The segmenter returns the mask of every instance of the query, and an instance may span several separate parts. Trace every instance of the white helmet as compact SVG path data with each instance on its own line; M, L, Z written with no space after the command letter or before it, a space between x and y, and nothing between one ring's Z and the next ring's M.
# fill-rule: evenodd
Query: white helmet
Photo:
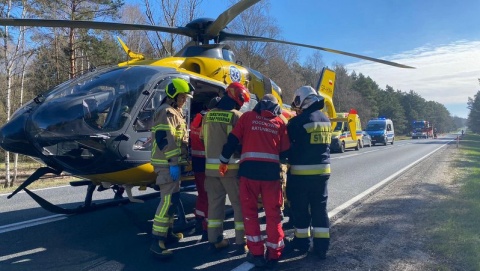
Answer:
M296 90L294 96L294 100L292 104L293 107L301 109L305 109L307 108L315 102L324 100L323 99L323 97L318 94L317 91L310 86L302 86Z

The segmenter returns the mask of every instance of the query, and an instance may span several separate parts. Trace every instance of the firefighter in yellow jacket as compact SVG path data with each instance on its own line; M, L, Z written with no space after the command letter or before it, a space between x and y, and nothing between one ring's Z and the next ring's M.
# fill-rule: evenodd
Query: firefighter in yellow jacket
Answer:
M239 110L245 102L249 102L250 96L247 88L238 82L233 82L226 89L226 93L218 103L216 107L209 111L203 118L203 128L201 136L203 139L205 147L206 165L205 172L206 178L205 183L208 199L208 239L214 248L218 250L225 248L229 245L228 239L223 239L223 223L225 216L225 202L227 193L234 212L235 236L238 253L242 253L246 252L246 248L243 219L239 197L239 180L237 175L239 166L240 157L234 155L230 163L230 169L225 176L220 176L219 172L220 162L219 158L224 144L227 142L227 137L242 114Z
M151 252L155 255L161 258L166 258L172 255L172 252L166 248L166 244L170 241L177 241L183 237L182 233L176 234L172 233L174 219L173 215L177 205L181 204L180 199L180 185L181 165L185 165L187 160L187 151L188 137L185 119L182 113L182 108L186 102L187 97L193 97L189 94L193 91L193 88L186 80L179 78L174 78L167 86L165 90L166 95L154 116L154 124L152 130L153 145L151 156L151 162L157 175L156 183L160 188L160 193L161 199L158 207L156 211L153 223L152 235L154 239L150 248Z

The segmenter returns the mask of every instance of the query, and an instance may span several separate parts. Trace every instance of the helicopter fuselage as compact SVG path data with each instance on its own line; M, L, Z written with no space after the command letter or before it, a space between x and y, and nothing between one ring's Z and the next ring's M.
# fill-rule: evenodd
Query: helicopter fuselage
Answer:
M158 60L139 60L125 62L113 67L97 70L66 82L35 98L13 114L11 120L0 129L0 146L5 150L33 157L55 170L67 172L73 175L88 179L97 184L103 182L141 186L153 185L155 181L155 174L150 164L151 134L150 130L154 111L158 108L164 96L164 89L173 77L181 77L191 82L195 89L194 96L184 109L187 121L203 108L211 98L222 95L226 86L232 82L240 82L249 88L253 100L245 110L252 109L258 99L267 93L272 93L281 101L281 90L275 83L258 72L241 66L222 58L229 55L223 46L206 45L193 50L201 56L183 57L169 57Z
M95 183L108 182L113 183L145 186L154 183L156 177L150 162L152 113L158 108L164 96L164 88L172 78L183 77L192 83L196 89L194 96L185 110L186 116L200 111L202 104L223 93L226 84L234 79L246 83L247 71L234 66L226 68L220 63L214 66L221 68L210 69L211 63L224 61L204 58L173 58L159 60L143 61L134 65L121 65L92 72L62 84L30 102L13 114L11 120L0 129L0 146L5 150L33 157L43 162L49 167L91 180ZM205 73L213 74L213 79L189 70L198 68ZM180 68L175 68L176 64L181 62Z

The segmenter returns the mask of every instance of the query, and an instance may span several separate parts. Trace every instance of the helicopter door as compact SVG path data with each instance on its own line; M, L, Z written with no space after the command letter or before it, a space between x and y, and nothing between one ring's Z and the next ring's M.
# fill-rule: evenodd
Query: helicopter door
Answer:
M139 113L134 123L134 130L137 132L145 132L150 131L153 124L153 118L155 111L155 109L160 107L162 99L164 98L165 94L164 90L159 90L155 89L153 93L149 98L147 102Z
M146 102L141 109L135 119L133 126L134 131L138 133L149 132L153 124L153 120L155 112L161 105L162 101L165 97L165 90L166 86L170 83L173 77L168 77L170 78L163 79L156 84L152 92ZM135 141L134 150L143 151L151 151L151 141L149 133L148 136L142 135ZM187 102L184 108L184 115L188 116L190 104L188 98ZM183 78L188 81L188 78Z

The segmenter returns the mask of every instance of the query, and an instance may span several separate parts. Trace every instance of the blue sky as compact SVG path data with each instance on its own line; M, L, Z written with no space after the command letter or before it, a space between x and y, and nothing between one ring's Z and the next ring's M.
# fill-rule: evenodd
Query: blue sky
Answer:
M468 98L474 96L480 88L478 80L480 76L480 29L479 25L480 9L480 0L449 1L445 0L337 0L333 1L319 0L271 0L269 14L281 29L281 38L290 41L320 46L389 60L416 67L416 70L406 70L359 60L354 58L323 52L323 61L330 66L337 62L346 66L349 70L369 76L383 88L388 84L395 89L406 92L413 90L427 100L436 101L445 105L452 115L466 118L469 111L466 107ZM230 6L229 0L204 0L202 7L205 16L215 18ZM309 49L300 49L300 55L302 60L315 51Z

